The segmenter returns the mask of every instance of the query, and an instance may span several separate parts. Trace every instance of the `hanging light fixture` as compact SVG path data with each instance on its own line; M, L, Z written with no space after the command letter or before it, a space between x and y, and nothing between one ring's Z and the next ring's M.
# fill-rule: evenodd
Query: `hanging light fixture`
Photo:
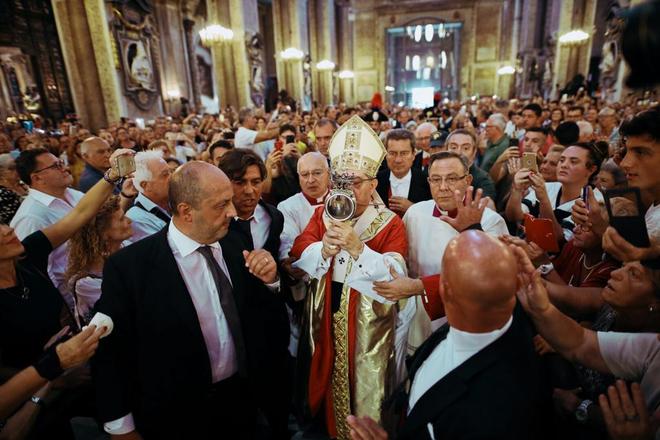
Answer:
M343 79L351 79L355 77L354 72L349 70L344 70L338 73L338 78Z
M431 42L433 38L434 34L434 29L432 24L428 24L425 26L424 35L425 39L427 42Z
M202 44L207 47L213 46L213 45L232 40L234 36L234 32L230 29L226 28L221 25L217 24L212 24L200 30L199 34Z
M333 70L335 67L335 63L329 60L325 59L320 61L315 65L318 70L327 71Z
M426 66L429 67L433 67L435 63L435 59L433 55L430 55L426 57Z
M442 39L446 37L447 35L444 23L440 23L438 29L438 34L440 39Z
M420 66L420 59L419 55L414 55L412 58L412 70L419 70Z
M390 92L390 93L395 91L395 88L391 86L387 85L386 87L385 85L385 90L386 92Z
M578 30L573 30L566 33L560 36L558 40L560 44L565 45L580 45L586 42L589 38L589 34L583 30L577 29Z
M304 56L304 54L302 50L292 47L290 47L280 52L280 55L281 59L286 61L293 60L301 60Z
M515 73L515 69L513 66L509 65L507 65L500 67L497 71L497 75L511 75Z
M440 55L440 67L441 69L445 69L447 65L447 55L445 51L443 49Z

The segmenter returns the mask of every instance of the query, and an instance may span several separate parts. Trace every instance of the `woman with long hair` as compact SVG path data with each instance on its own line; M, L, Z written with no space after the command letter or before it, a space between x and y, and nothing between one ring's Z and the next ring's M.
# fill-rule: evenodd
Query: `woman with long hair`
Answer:
M9 153L0 154L0 223L9 224L13 218L21 203L27 195L28 189L26 185L21 181L16 170L15 160Z
M124 211L121 209L118 196L112 196L103 205L95 217L75 234L69 241L69 256L66 277L74 297L75 316L77 324L81 327L87 324L92 317L92 310L101 293L102 272L105 261L109 256L121 248L124 241L132 236L131 220L124 215Z

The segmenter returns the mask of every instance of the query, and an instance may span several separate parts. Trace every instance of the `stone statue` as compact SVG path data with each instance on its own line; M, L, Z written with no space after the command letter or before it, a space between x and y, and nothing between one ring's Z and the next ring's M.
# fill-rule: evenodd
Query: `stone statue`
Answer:
M254 33L252 36L248 37L246 44L247 48L248 60L250 68L250 79L249 83L250 87L250 96L255 106L260 107L264 104L264 95L265 85L263 79L263 38L260 33Z

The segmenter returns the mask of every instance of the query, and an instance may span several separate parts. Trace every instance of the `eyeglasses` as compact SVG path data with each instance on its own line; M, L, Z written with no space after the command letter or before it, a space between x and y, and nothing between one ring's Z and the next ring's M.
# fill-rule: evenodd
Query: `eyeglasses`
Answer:
M35 170L32 174L36 174L49 169L56 169L61 171L65 169L66 168L66 164L62 160L58 160L58 161L49 166L46 167L39 170Z
M402 158L406 158L410 156L412 153L412 151L403 151L399 152L391 151L392 152L387 152L387 156L394 159L398 157Z
M352 185L351 183L353 189L359 189L364 182L370 181L376 179L374 178L366 178L364 179L356 179L352 181Z
M465 178L469 174L466 174L462 176L449 175L451 176L445 176L429 177L428 180L429 184L435 186L442 186L443 181L448 187L455 186L459 182Z
M316 178L314 179L318 179L322 176L323 176L326 171L324 170L315 170L308 172L298 173L300 177L306 180L309 179L310 176Z

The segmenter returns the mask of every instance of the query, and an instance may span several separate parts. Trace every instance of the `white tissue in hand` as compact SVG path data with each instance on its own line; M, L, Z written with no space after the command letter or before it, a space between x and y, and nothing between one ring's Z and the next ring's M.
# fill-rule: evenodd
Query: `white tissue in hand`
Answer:
M94 325L98 328L105 326L107 329L105 333L100 337L103 338L112 333L113 327L113 321L109 316L99 312L97 312L90 321L89 325ZM84 326L83 330L88 327Z

